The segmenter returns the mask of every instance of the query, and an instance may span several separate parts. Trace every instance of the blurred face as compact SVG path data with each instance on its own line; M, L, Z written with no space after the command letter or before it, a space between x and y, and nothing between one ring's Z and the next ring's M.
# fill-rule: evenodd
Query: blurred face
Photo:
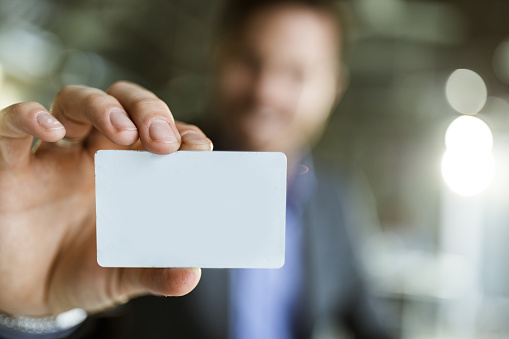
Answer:
M338 79L339 38L334 21L326 14L304 7L293 5L280 5L260 10L252 15L237 38L223 44L220 50L216 89L217 110L222 127L230 147L234 149L254 151L281 151L290 154L298 151L319 135L324 126L339 92Z

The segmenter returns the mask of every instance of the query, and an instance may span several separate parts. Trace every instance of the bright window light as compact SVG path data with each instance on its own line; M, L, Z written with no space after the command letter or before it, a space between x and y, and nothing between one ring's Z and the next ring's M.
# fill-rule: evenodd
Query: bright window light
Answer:
M478 118L470 116L461 116L454 120L449 126L445 135L445 143L447 150L460 152L464 151L471 152L491 152L493 144L493 138L491 130L485 122Z
M453 121L448 127L445 138L446 150L442 162L442 174L447 185L455 192L463 196L471 196L482 192L490 183L493 177L494 169L494 165L492 153L493 137L490 128L480 119L469 116L462 116Z

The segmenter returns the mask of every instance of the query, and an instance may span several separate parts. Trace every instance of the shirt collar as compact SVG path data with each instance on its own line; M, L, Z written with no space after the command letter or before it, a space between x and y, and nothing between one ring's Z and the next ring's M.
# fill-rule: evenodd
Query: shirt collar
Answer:
M308 151L295 166L292 176L288 178L287 193L287 203L289 207L301 209L309 200L316 186L317 178L316 180L315 170L311 154Z

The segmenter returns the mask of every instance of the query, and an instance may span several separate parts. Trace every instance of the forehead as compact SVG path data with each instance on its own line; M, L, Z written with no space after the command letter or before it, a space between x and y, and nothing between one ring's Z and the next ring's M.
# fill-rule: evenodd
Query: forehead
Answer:
M262 56L284 59L292 59L299 58L303 60L316 61L333 58L339 55L339 27L330 14L318 10L302 6L289 4L284 4L261 9L253 13L245 24L242 36L242 44Z

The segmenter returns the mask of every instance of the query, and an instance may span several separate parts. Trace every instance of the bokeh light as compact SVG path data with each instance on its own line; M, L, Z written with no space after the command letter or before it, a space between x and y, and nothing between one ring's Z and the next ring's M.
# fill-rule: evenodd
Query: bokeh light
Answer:
M483 79L476 72L466 69L458 69L449 76L446 85L446 96L449 103L459 113L472 115L477 113L482 109L486 102L487 96L487 88Z
M450 188L455 192L463 196L471 196L482 192L490 183L493 177L494 167L493 159L491 154L471 154L446 151L442 160L442 173L445 181Z
M495 51L493 58L493 68L497 77L505 83L509 84L509 40L503 42L499 45Z
M448 151L460 152L467 151L468 153L477 152L484 152L482 153L490 152L493 146L493 138L491 130L485 122L475 117L469 116L461 116L453 121L448 128L445 135L445 144Z
M0 58L4 66L4 70L6 74L28 81L47 77L53 70L54 60L57 58L61 48L61 44L58 38L53 34L38 30L32 27L24 28L15 28L4 30L0 30Z
M455 192L463 196L471 196L480 193L489 185L492 180L494 172L494 163L492 154L493 138L491 130L484 121L475 117L467 116L461 116L452 122L448 127L445 138L446 150L442 160L442 174L447 185Z

